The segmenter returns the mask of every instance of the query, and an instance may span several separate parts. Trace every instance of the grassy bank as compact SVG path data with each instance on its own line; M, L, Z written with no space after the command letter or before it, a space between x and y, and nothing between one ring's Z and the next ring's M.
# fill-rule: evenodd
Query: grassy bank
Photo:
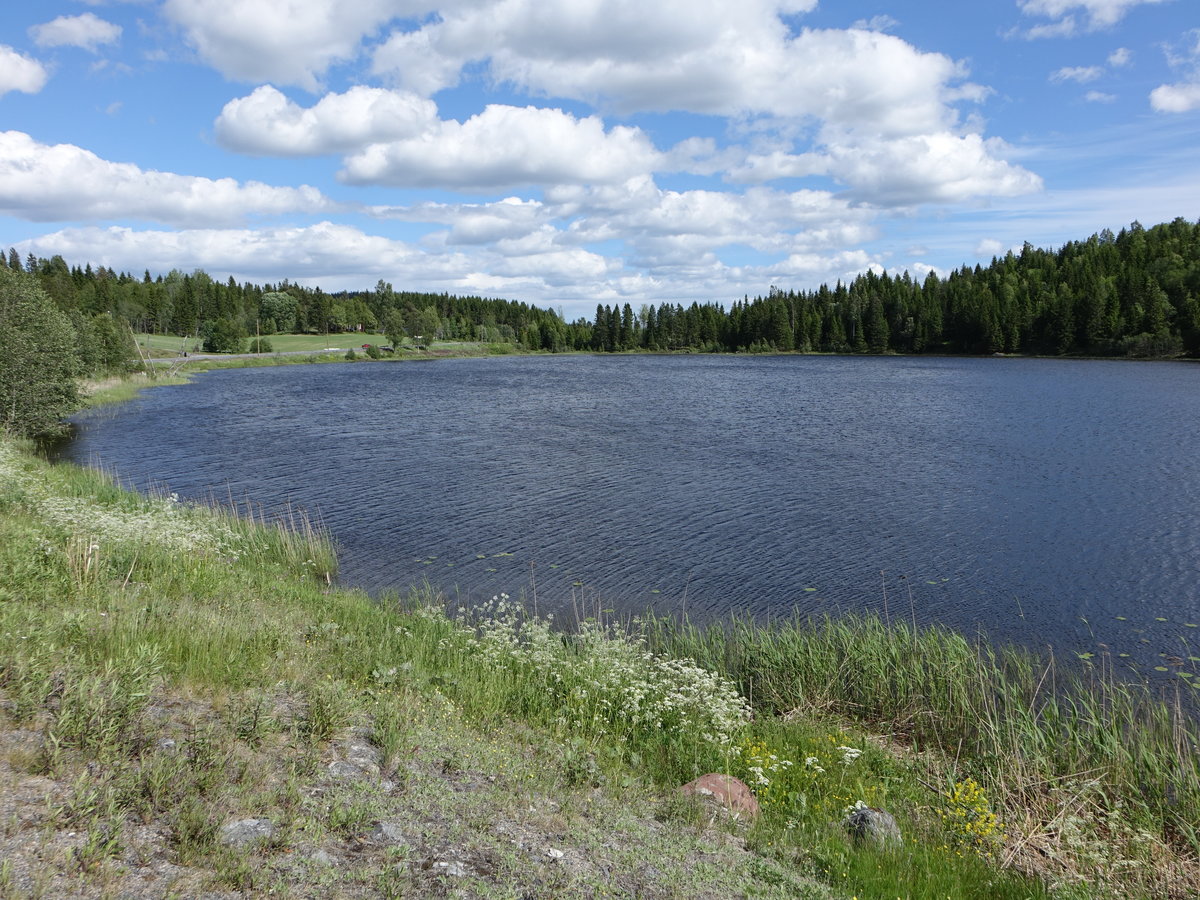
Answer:
M1140 694L1099 679L1082 683L1023 654L975 647L951 633L859 620L697 629L675 620L646 620L631 632L591 620L566 633L499 597L483 609L447 611L432 592L377 601L333 583L336 559L326 538L299 518L282 530L216 510L126 493L98 473L43 463L21 444L0 444L0 896L297 896L1026 898L1195 896L1197 797L1195 726ZM756 822L725 820L679 796L676 786L708 771L729 772L752 784L764 811ZM893 812L905 839L897 848L857 844L839 823L858 804ZM268 823L254 840L235 841L226 827L245 819Z
M348 349L359 349L363 344L384 345L391 344L384 334L362 332L334 334L275 334L261 336L269 342L275 352L289 352L298 351L319 352L332 349L343 353ZM138 345L155 355L164 354L174 355L186 350L192 353L201 352L203 342L196 338L142 333L135 335Z
M231 365L284 364L297 361L297 357L279 354L309 354L298 361L345 361L348 352L361 362L370 359L362 348L365 344L379 347L391 345L385 335L370 333L343 333L330 335L308 334L283 334L264 336L272 348L270 353L255 354L253 361L244 361L237 357L222 360L219 356L196 360L189 358L188 367L225 367ZM509 343L490 343L471 341L437 341L426 345L421 349L409 344L402 345L393 352L383 354L379 359L420 358L503 355L526 352L519 346ZM142 333L134 336L145 356L154 359L178 358L184 350L192 354L201 353L201 346L195 339Z

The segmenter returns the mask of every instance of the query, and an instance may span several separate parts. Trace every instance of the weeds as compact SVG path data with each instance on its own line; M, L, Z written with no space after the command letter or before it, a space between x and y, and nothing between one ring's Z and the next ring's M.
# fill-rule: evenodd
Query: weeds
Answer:
M47 745L52 748L70 748L95 757L112 757L132 749L135 742L139 740L138 717L149 700L161 668L157 652L151 647L140 647L124 658L106 662L102 671L96 675L78 674L66 680L59 694L57 711L46 730Z
M312 744L320 744L328 741L337 729L345 725L348 721L347 701L339 686L331 683L325 684L318 682L307 690L303 715L296 722L296 731L300 737Z
M84 844L74 849L71 855L73 862L84 872L93 871L102 865L104 861L119 856L123 850L118 830L111 824L101 821L92 822L87 830Z
M371 740L380 752L380 768L385 772L391 772L400 755L408 731L403 720L404 709L391 697L378 700L373 710L371 734Z

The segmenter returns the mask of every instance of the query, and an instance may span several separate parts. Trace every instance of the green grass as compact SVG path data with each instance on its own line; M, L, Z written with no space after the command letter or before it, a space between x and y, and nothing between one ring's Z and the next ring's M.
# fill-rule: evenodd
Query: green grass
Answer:
M187 383L186 377L153 370L149 374L142 372L130 375L118 376L95 380L87 380L81 383L80 391L84 406L88 408L121 404L131 400L147 387Z
M270 341L274 352L308 351L317 352L331 348L343 351L352 348L359 350L363 344L386 345L390 344L385 335L372 333L343 333L326 335L312 334L275 334L262 336ZM191 352L201 352L200 342L195 338L186 338L170 335L137 334L136 339L140 345L147 349L177 353L185 349Z
M271 343L273 353L296 352L310 352L316 354L326 351L342 354L351 349L362 357L362 345L389 346L390 342L384 334L351 332L325 335L315 334L276 334L262 336ZM184 350L193 353L202 353L201 343L198 339L167 335L147 334L136 334L137 343L146 351L152 351L151 355L174 356ZM440 352L468 353L475 355L494 355L518 352L514 345L500 344L488 344L466 341L438 341L427 346L427 352ZM406 348L415 352L415 348L405 344Z
M458 847L471 871L462 885L479 896L623 896L902 897L1187 896L1199 885L1187 823L1195 817L1193 732L1148 701L1129 708L1116 689L1049 691L1031 658L978 648L942 630L915 632L867 619L704 629L653 619L634 634L592 620L567 634L508 602L448 615L432 591L374 600L335 584L336 558L327 539L297 512L281 529L251 517L126 493L101 474L42 462L21 445L4 441L0 457L0 733L38 737L0 757L0 779L10 770L54 784L42 820L10 828L9 840L43 841L38 870L27 853L5 871L12 893L63 894L71 877L115 884L138 858L146 826L164 836L162 852L188 872L182 893L224 889L306 895L440 896L427 871L436 854ZM764 811L757 823L720 823L675 793L676 786L706 771L728 771L754 786ZM906 839L898 848L859 847L837 823L858 802L893 811ZM277 827L267 845L236 851L219 843L221 823L261 814ZM375 847L363 836L378 821L412 822L413 835L404 847ZM364 756L375 775L347 782L328 774L329 760ZM296 862L316 846L354 863L328 869ZM546 862L549 847L573 864Z

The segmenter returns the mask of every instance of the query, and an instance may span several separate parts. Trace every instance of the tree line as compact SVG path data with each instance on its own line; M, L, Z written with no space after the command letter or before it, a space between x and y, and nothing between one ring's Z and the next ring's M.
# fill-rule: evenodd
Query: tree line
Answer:
M396 290L382 278L371 291L331 293L287 282L259 285L215 280L201 270L138 278L101 267L69 267L61 257L21 259L14 249L0 264L33 276L58 308L70 316L76 328L127 322L136 331L194 337L217 351L243 348L246 337L279 333L384 332L390 340L464 340L514 344L530 350L783 352L1091 355L1156 357L1200 354L1200 225L1178 219L1146 229L1136 222L1114 235L1109 229L1054 250L1025 247L981 265L915 279L909 273L865 272L849 282L802 291L772 287L765 296L743 297L727 309L719 303L597 305L595 316L568 322L561 313L513 300Z
M30 275L61 311L84 318L107 314L140 333L175 335L194 338L216 353L243 348L247 337L285 333L386 332L398 336L423 336L428 340L462 340L517 343L557 351L574 349L578 344L558 313L513 300L393 290L392 285L380 279L374 290L333 293L289 282L259 284L217 280L201 269L188 273L177 270L153 278L148 270L140 278L101 266L71 266L59 255L47 259L29 255L24 261L13 248L6 256L0 251L0 267Z
M1200 356L1200 225L1178 220L1146 229L1136 222L1114 235L1109 229L1056 250L1037 249L1026 243L1020 251L993 258L989 266L962 267L942 278L932 271L921 281L904 274L865 272L848 283L806 291L771 289L766 296L745 297L727 310L716 304L642 306L635 314L632 308L598 305L587 346L598 351L689 349L726 352L785 351L848 353L1030 354L1153 357Z

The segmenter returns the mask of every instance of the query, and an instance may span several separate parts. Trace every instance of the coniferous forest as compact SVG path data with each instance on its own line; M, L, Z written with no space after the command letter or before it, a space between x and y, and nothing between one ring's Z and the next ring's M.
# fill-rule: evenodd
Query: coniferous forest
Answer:
M237 349L244 337L281 332L383 331L392 339L419 335L427 339L509 342L531 350L774 352L1015 354L1152 357L1200 356L1200 224L1180 219L1146 229L1136 222L1114 235L1109 229L1054 250L1025 246L984 266L964 267L944 277L867 272L848 282L806 291L772 286L765 295L741 298L728 308L720 304L597 305L594 318L567 322L560 313L518 301L403 291L382 280L371 290L331 294L285 281L275 284L220 282L202 271L138 277L104 268L70 266L62 257L21 259L14 249L0 259L7 268L32 275L79 334L87 369L105 370L127 324L135 331L196 337L212 349Z

